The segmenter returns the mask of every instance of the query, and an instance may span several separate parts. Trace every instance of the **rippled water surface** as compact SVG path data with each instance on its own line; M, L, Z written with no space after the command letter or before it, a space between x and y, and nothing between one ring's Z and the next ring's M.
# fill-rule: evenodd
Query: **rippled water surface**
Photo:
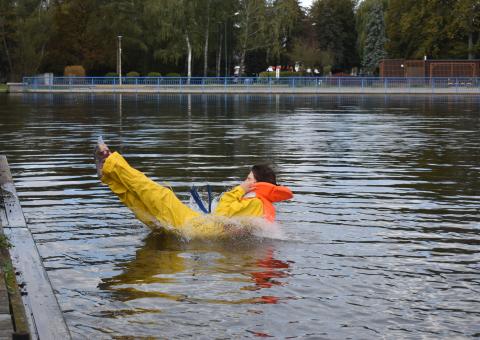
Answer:
M480 100L474 97L391 97L187 96L1 95L0 100L0 152L8 157L23 207L68 324L74 338L194 338L213 339L265 337L315 339L369 339L468 338L480 336ZM290 186L296 195L294 201L278 204L278 217L284 236L217 242L184 242L162 232L150 232L96 179L92 156L92 143L100 133L136 167L158 181L170 185L182 200L189 201L188 187L210 183L217 195L245 177L251 164L267 161L276 165L281 183Z

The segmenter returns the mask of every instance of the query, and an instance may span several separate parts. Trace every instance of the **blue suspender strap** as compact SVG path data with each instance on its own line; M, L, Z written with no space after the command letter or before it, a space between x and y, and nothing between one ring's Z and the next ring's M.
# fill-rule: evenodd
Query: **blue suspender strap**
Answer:
M195 186L192 186L190 190L190 192L193 198L202 212L206 213L210 213L209 212L205 207L201 199Z
M210 185L208 184L207 183L208 199L208 212L211 213L212 207L212 189Z

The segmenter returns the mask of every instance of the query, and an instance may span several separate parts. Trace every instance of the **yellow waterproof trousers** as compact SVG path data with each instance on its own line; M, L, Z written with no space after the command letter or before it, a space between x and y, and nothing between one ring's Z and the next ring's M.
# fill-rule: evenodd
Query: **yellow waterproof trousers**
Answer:
M193 219L202 215L180 201L170 189L166 188L151 180L141 172L131 167L123 157L118 153L114 152L106 159L102 170L103 174L101 181L108 185L112 191L116 194L123 203L133 211L137 218L150 227L155 228L159 222L164 226L171 226L180 229L186 225Z

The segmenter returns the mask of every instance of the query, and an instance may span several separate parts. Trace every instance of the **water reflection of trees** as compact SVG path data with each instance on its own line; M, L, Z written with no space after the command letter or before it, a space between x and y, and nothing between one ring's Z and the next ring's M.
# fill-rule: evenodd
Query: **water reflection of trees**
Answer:
M165 232L152 232L146 237L144 246L137 250L135 257L131 261L120 263L116 266L122 272L115 276L103 279L99 285L100 289L111 293L113 298L122 301L127 301L144 298L160 298L177 301L186 301L192 303L237 304L250 304L254 303L273 304L286 297L280 297L273 294L264 295L261 291L267 289L285 285L289 276L290 262L275 258L275 245L273 241L261 240L255 238L206 241L193 241L187 242L175 235ZM215 289L219 289L218 294L212 298L196 297L192 288L185 280L194 282L200 277L206 277L221 281ZM224 292L230 292L236 287L240 287L236 294L237 298L230 299L222 298ZM174 293L165 286L165 291L161 284L170 285L177 285Z

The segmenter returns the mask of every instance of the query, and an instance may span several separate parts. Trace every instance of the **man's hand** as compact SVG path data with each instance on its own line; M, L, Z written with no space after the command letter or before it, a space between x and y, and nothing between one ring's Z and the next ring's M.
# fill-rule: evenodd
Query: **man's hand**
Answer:
M247 193L255 189L255 183L247 179L248 180L243 181L240 185L245 192L246 193Z

